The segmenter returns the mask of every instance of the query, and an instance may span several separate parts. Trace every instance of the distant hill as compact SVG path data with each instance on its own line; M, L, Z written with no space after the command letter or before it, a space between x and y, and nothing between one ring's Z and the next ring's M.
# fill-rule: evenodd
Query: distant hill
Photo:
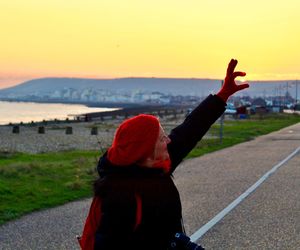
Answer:
M221 80L213 79L201 79L169 78L131 78L109 79L95 79L73 78L42 78L28 81L16 86L9 88L0 90L0 99L21 100L56 100L93 102L102 101L102 102L109 101L133 102L144 101L153 98L158 95L161 100L166 96L191 96L204 97L211 93L216 93L221 85ZM288 90L293 97L296 89L292 81L265 81L263 82L250 82L250 88L239 93L239 95L260 96L283 95Z
M211 91L220 86L222 80L198 79L188 79L166 78L130 78L108 79L95 79L73 78L42 78L40 79L34 79L13 87L1 90L0 89L0 94L13 94L28 95L36 93L43 95L68 88L70 88L82 91L89 88L97 90L98 89L108 89L114 91L125 92L138 91L136 90L156 92L157 91L167 94L180 95L201 95L203 91Z

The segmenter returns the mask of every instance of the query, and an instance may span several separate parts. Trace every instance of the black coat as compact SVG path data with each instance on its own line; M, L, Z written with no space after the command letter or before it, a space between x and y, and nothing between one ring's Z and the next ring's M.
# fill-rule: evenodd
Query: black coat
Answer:
M210 95L197 107L187 116L183 123L172 130L169 136L171 141L168 145L168 150L172 164L170 173L166 174L162 169L144 168L136 165L126 166L115 166L110 163L106 157L106 153L100 160L98 166L98 170L100 177L95 183L95 195L101 197L101 222L96 234L95 243L95 249L148 249L163 250L167 249L176 232L182 232L181 218L182 218L180 197L178 191L173 182L171 174L187 154L194 148L197 143L205 134L213 123L221 116L225 109L225 103L217 96ZM137 195L140 199L142 204L141 209L141 220L138 226L136 224L137 202Z

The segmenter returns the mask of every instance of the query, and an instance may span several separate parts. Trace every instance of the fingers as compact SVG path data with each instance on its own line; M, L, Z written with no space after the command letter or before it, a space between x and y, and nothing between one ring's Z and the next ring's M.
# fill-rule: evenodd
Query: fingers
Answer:
M228 65L227 72L227 76L231 75L232 74L233 74L235 68L238 62L237 60L233 59L232 58Z
M242 72L238 71L237 72L233 72L233 78L235 78L239 76L244 77L242 76L246 76L246 72Z
M241 85L237 85L237 87L238 91L246 88L249 88L249 84L239 84Z
M224 91L228 93L226 94L230 93L230 95L229 96L238 91L242 90L246 88L249 88L249 84L246 83L238 85L235 82L235 78L238 77L242 77L246 76L246 74L245 72L237 71L235 73L235 69L237 65L238 61L235 59L231 59L231 60L228 65L227 69L227 73L226 75L224 84L220 92Z

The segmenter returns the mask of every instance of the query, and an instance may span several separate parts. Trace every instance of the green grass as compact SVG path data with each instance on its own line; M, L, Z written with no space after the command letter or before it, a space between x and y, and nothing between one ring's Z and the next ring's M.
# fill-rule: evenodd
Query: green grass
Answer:
M92 183L97 175L95 168L99 156L99 152L93 151L67 151L67 152L36 154L6 153L0 151L0 224L19 217L24 214L37 210L51 207L65 203L69 201L91 196L92 194ZM300 116L280 114L281 115L269 115L263 118L254 116L246 120L224 121L223 141L222 145L218 137L219 129L219 125L217 122L208 133L214 136L212 139L203 139L188 156L187 158L195 157L242 142L250 140L256 137L279 129L295 123L300 122Z
M95 168L99 152L87 152L78 151L74 152L64 152L32 155L28 154L8 154L4 153L0 154L0 194L1 198L0 209L0 224L19 217L24 214L36 210L46 208L61 204L84 197L90 196L92 192L91 185L96 176Z
M200 156L204 154L218 150L243 142L251 140L258 136L266 134L280 129L296 123L300 122L300 115L286 114L270 114L263 116L253 116L249 119L241 120L230 120L224 121L223 130L223 134L222 143L220 143L220 123L215 123L212 127L208 133L214 137L205 139L207 138L202 139L190 153L186 158L191 158Z

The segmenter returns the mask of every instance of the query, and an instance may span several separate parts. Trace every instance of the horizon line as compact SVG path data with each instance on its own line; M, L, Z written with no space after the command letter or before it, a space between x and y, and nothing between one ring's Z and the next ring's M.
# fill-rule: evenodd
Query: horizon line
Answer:
M173 79L202 80L213 80L222 81L225 79L212 78L206 77L200 78L202 77L168 77L148 76L134 76L114 77L90 77L70 76L47 76L43 77L34 77L29 80L26 80L25 82L42 79L60 79L58 78L65 79L80 79L101 80L108 80L129 79ZM272 81L272 82L293 81L298 81L297 77L296 79L268 79L262 80L258 79L246 80L243 82L267 82ZM235 81L242 82L242 80L238 80L238 79Z
M8 85L1 86L1 82L5 84L5 79L1 79L0 84L0 89L3 89L12 88L30 81L45 79L77 79L98 80L110 80L131 79L159 79L190 80L204 80L219 81L223 81L224 79L213 78L203 77L204 78L196 77L165 77L149 76L151 77L143 76L135 76L113 77L99 77L93 76L89 77L89 76L84 77L76 76L50 76L38 77L39 76L30 78L24 77L25 79L21 82L8 84ZM247 80L240 80L238 79L235 81L240 82L259 83L276 82L297 82L298 78L294 79L269 79L261 80L257 79ZM29 80L24 80L27 78Z

